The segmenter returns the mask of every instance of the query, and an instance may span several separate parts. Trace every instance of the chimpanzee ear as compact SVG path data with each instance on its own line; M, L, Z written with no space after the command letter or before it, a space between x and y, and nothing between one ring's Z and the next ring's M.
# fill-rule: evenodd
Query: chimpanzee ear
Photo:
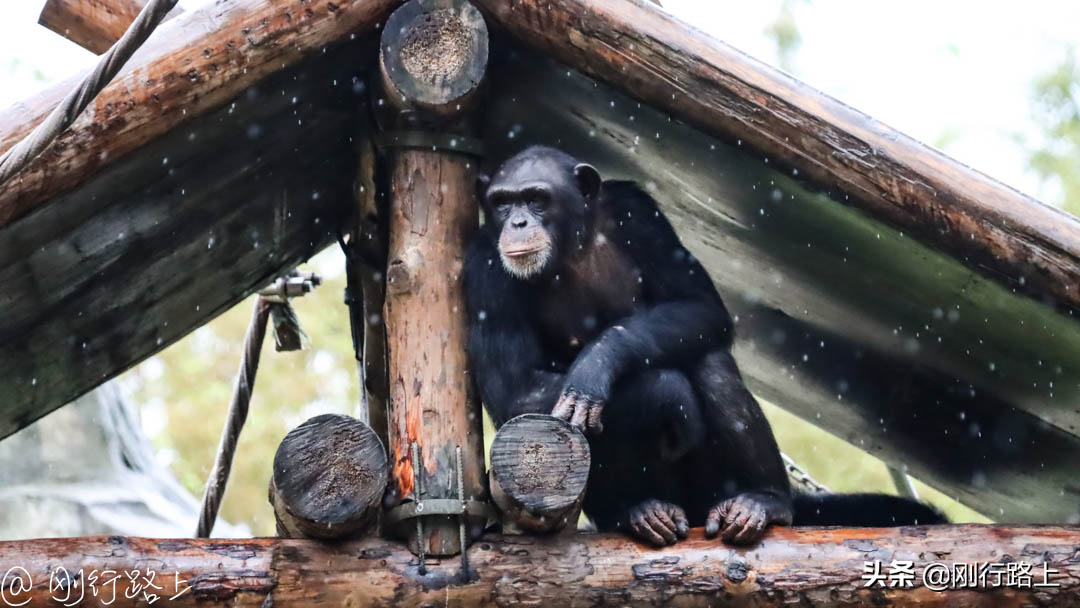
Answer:
M597 170L592 165L581 163L574 166L574 177L577 186L586 200L594 200L599 194L602 182L601 178Z
M489 175L482 173L478 173L476 179L476 195L479 202L483 204L485 199L485 195L491 180Z

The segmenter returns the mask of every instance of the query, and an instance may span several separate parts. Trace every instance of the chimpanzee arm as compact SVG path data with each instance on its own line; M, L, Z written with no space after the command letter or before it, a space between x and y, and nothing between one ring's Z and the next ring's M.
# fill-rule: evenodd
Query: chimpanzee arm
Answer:
M649 367L678 367L697 360L707 352L730 345L732 337L731 318L704 268L686 250L653 199L630 182L605 182L602 202L614 220L601 227L604 238L611 239L633 262L641 275L645 307L606 330L580 353L568 372L566 385L553 414L570 419L579 426L600 430L599 414L615 382L629 372Z
M471 369L482 400L497 427L515 416L526 413L550 413L565 380L562 371L551 369L550 361L545 361L540 341L525 312L529 303L519 284L511 279L501 268L498 254L486 239L477 239L467 254L465 274L466 308L469 319L469 338L468 349Z

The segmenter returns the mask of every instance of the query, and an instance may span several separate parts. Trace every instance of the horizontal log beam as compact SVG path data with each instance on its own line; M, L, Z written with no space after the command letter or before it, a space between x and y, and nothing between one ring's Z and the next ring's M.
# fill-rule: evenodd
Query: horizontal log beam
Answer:
M268 0L238 0L216 3L184 15L152 37L71 128L0 190L0 229L40 207L61 192L68 191L112 163L189 120L214 109L262 79L339 40L373 31L385 18L397 0L314 0L285 4ZM0 113L0 152L5 151L29 133L75 84L69 80Z
M173 605L286 606L507 606L524 602L547 606L651 606L655 605L852 606L986 607L1039 606L1071 607L1080 605L1080 529L1037 527L1016 528L966 525L891 529L774 529L753 549L737 549L703 538L700 529L692 531L689 539L673 547L652 550L617 535L574 535L557 537L487 536L469 548L469 573L462 573L460 558L427 559L426 575L419 574L417 559L401 545L376 539L330 544L313 541L265 539L160 539L101 537L0 542L0 572L6 572L5 588L9 604L48 605L50 597L71 600L92 590L75 586L70 597L55 581L80 579L87 584L96 568L99 602L109 600L113 591L101 583L116 572L114 608L145 604L145 591L167 599L181 592ZM929 564L1001 564L1007 562L1026 563L1029 582L996 587L993 574L982 585L937 591L923 583ZM881 573L889 577L894 562L913 562L911 586L867 586L865 563L881 562ZM145 587L135 592L127 572L138 569L143 577L153 570L156 589ZM33 585L14 584L14 576Z
M39 24L92 52L100 55L109 49L124 33L149 0L47 0L39 17ZM165 17L166 21L182 13L183 9L177 6Z
M1072 309L1080 309L1080 221L1061 211L1042 204L756 60L639 0L476 0L489 19L524 42L711 135L746 147L831 193L837 198L946 252L1009 287Z

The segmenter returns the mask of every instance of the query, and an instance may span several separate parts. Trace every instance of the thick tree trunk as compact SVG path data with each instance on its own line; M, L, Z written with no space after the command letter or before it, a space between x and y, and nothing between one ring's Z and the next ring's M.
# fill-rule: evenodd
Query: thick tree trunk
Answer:
M100 55L109 49L125 32L149 0L47 0L39 18L39 24L92 52ZM170 19L181 13L183 9L177 5L165 18Z
M850 607L865 606L998 608L1037 606L1072 608L1080 605L1080 530L1045 527L1015 528L969 525L920 528L868 529L773 529L757 547L736 549L703 538L696 528L688 540L667 549L649 549L622 537L606 535L571 535L542 538L522 536L484 537L469 549L470 570L463 573L460 559L428 560L426 574L419 574L417 559L398 544L376 539L344 543L267 539L221 540L169 540L116 537L49 539L0 543L0 572L6 572L5 599L11 605L47 606L53 598L72 600L93 591L75 585L70 596L55 581L81 580L87 587L96 575L98 596L83 603L108 602L114 590L103 582L116 575L114 608L146 605L145 592L167 599L182 592L174 605L327 607L331 606L509 606L525 603L540 606L658 606ZM951 573L954 564L994 564L984 579L939 591L925 585L925 572L939 572L944 563ZM901 584L888 587L894 560L901 569L910 561L914 578L892 577ZM154 587L135 590L127 573L139 568L140 584L152 570ZM863 577L879 561L886 587ZM1011 569L1025 574L1009 578L1005 563L1022 564Z
M179 17L176 23L152 36L121 72L68 131L0 189L0 228L44 205L48 200L99 173L101 169L189 120L225 103L258 81L339 40L368 33L384 20L397 0L314 0L284 4L269 0L235 0L213 4ZM0 152L5 151L31 131L71 89L74 82L65 82L0 113Z
M476 0L488 18L528 44L704 132L754 151L771 165L779 165L848 203L959 259L1006 286L1080 310L1080 222L1061 211L1042 204L886 126L638 0Z
M487 65L487 32L479 12L465 1L451 0L440 4L414 0L403 5L389 19L382 36L380 63L387 103L381 123L388 129L381 134L390 170L389 248L385 310L389 376L389 450L392 469L390 507L411 498L417 515L401 519L392 511L386 519L415 551L444 555L458 553L467 534L457 516L422 501L486 500L481 411L467 374L465 313L462 274L466 241L479 222L474 190L476 160L438 143L440 139L465 138L471 131L468 112ZM475 527L483 523L476 518L469 523Z

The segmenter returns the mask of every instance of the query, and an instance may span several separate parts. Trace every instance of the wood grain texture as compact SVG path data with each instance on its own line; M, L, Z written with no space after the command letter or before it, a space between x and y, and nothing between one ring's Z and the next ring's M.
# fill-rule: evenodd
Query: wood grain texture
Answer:
M487 495L482 449L482 420L479 407L468 372L465 348L467 334L462 277L466 240L476 227L478 212L473 190L476 172L468 157L424 150L401 150L392 157L389 260L385 312L388 352L391 485L399 499L414 497L411 445L417 441L421 447L421 475L424 498L457 498L455 448L462 450L466 497L484 500ZM456 553L459 546L456 521L447 521L440 534L433 532L429 551L439 554Z
M307 62L246 90L221 110L199 118L100 173L76 191L55 198L47 206L0 231L0 280L10 287L0 294L0 369L0 437L8 435L177 340L332 242L342 217L348 214L355 158L351 140L363 126L357 122L356 105L366 99L363 86L364 66L350 59L373 48L360 40L328 51L325 62Z
M118 573L115 608L146 605L141 593L130 593L132 581L121 573L150 567L161 590L148 590L170 599L179 576L184 594L169 605L254 607L391 606L438 606L501 607L525 604L544 606L752 606L756 608L799 606L831 607L1008 608L1032 607L1073 608L1080 606L1080 532L1077 528L965 526L879 529L771 529L757 547L736 549L703 538L700 529L692 530L688 540L664 549L649 549L620 536L574 535L551 537L487 536L469 548L469 573L462 572L460 559L429 559L425 576L418 573L417 558L397 544L376 539L330 544L314 541L265 539L168 540L119 537L101 537L0 542L0 572L20 566L35 585L18 599L30 599L30 606L51 605L49 578L60 566L73 576L111 568ZM1053 570L1048 579L1058 587L977 587L935 591L923 585L923 573L929 563L990 564L1008 561L1036 564L1032 583L1042 582L1042 564ZM882 572L888 574L893 560L914 562L913 586L867 587L862 577L866 562L882 561Z
M1080 221L1062 211L1042 204L724 44L641 0L476 0L488 19L524 42L621 91L706 133L731 143L738 142L774 166L779 166L864 212L956 258L1007 287L1080 312Z
M389 507L406 500L455 499L486 501L488 493L484 469L481 409L467 370L467 327L462 276L466 243L478 225L475 158L451 151L426 147L387 147L389 172L388 263L386 271L385 318L389 379L389 451L392 468ZM478 10L462 0L435 3L412 0L393 12L380 39L379 73L386 102L380 124L387 129L422 129L434 135L467 128L476 91L487 68L487 32ZM457 516L424 515L422 536L414 519L405 520L394 533L407 537L411 550L447 556L463 551ZM414 467L413 446L419 446L419 472ZM460 450L463 481L459 483L457 454ZM470 521L469 528L482 526L482 521Z
M275 511L279 537L337 539L355 537L369 531L377 520L387 480L386 451L380 439L369 426L352 417L335 414L324 414L310 419L288 433L279 446L275 455L268 498Z
M486 171L528 144L554 145L597 167L605 178L638 180L656 199L689 250L704 264L736 319L736 357L748 385L760 396L887 462L908 466L914 475L1000 522L1080 523L1080 492L1073 463L1080 461L1080 328L1077 319L1010 290L951 257L834 199L808 191L801 183L739 146L725 143L532 50L504 38L494 40L490 81L499 83L485 112Z
M290 66L333 43L372 32L387 15L397 0L308 0L283 3L267 0L239 0L215 3L182 16L159 29L133 57L112 83L103 91L80 118L35 160L0 189L0 229L94 176L123 157L206 112L217 108L259 81ZM0 153L27 135L75 84L69 80L0 113Z
M47 0L39 18L39 24L92 52L99 55L107 51L125 32L149 0ZM171 19L184 11L178 5L166 16L165 20Z
M548 415L528 414L513 418L500 427L491 445L489 481L493 500L500 508L507 523L530 532L550 532L576 524L585 491L591 463L589 444L582 433L565 421Z

